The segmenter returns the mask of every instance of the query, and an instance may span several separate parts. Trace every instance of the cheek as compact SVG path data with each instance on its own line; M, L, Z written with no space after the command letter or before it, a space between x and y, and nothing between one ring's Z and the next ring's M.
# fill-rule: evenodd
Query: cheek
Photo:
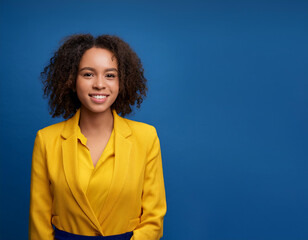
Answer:
M118 80L113 82L111 88L112 86L113 92L118 93L119 91L119 81Z
M84 98L85 98L85 94L87 91L87 87L85 83L84 82L77 79L76 84L76 91L78 99L81 100Z
M79 80L77 78L76 83L76 89L77 93L80 92L80 93L85 91L89 88L88 87L85 81Z
M80 81L77 77L76 82L75 88L77 92L80 91Z

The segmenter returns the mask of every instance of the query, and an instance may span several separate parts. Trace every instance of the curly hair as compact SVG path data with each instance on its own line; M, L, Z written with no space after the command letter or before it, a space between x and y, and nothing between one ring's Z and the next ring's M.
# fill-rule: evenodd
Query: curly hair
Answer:
M141 61L137 55L126 42L116 36L106 35L102 35L95 38L90 34L80 34L76 35L72 35L64 39L64 43L59 48L41 73L41 79L43 83L44 96L49 97L50 114L54 117L62 116L65 119L72 117L81 105L75 90L77 77L80 61L84 53L89 49L95 47L106 49L113 53L117 60L118 64L119 88L119 93L114 103L112 104L111 109L124 116L132 112L132 106L140 107L144 97L146 97L147 88L146 84L147 80L144 76L144 72Z

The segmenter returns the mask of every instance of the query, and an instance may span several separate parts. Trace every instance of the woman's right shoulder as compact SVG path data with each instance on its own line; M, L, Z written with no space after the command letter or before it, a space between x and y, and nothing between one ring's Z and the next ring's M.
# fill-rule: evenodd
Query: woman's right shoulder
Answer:
M52 138L60 136L63 129L67 120L54 124L50 125L41 129L37 131L37 135L41 135L44 138Z

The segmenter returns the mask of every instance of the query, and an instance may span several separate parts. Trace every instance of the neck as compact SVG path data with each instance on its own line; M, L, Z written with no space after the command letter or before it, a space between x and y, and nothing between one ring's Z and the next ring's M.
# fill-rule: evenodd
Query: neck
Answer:
M81 131L85 136L86 137L91 136L95 136L104 135L107 133L112 131L113 127L113 115L111 110L106 111L102 113L93 113L82 107L81 106L80 113L80 117L79 124Z

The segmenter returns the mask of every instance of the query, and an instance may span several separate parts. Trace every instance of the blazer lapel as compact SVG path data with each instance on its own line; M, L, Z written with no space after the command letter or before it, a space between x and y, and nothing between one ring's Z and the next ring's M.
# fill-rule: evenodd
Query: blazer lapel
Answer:
M79 206L82 210L88 217L92 223L96 226L99 231L102 232L100 225L90 205L86 196L82 190L80 185L78 176L79 174L77 156L77 134L75 130L76 128L76 124L78 124L80 112L78 110L74 117L70 119L66 122L62 135L65 139L62 144L63 165L66 178L67 182L72 193L75 199Z
M114 119L115 141L115 155L114 170L111 184L108 193L107 198L105 202L101 212L98 220L102 224L106 218L112 210L123 188L128 171L127 171L131 153L132 144L133 143L126 138L131 135L131 129L127 124L124 119L117 115L117 113L113 110Z

